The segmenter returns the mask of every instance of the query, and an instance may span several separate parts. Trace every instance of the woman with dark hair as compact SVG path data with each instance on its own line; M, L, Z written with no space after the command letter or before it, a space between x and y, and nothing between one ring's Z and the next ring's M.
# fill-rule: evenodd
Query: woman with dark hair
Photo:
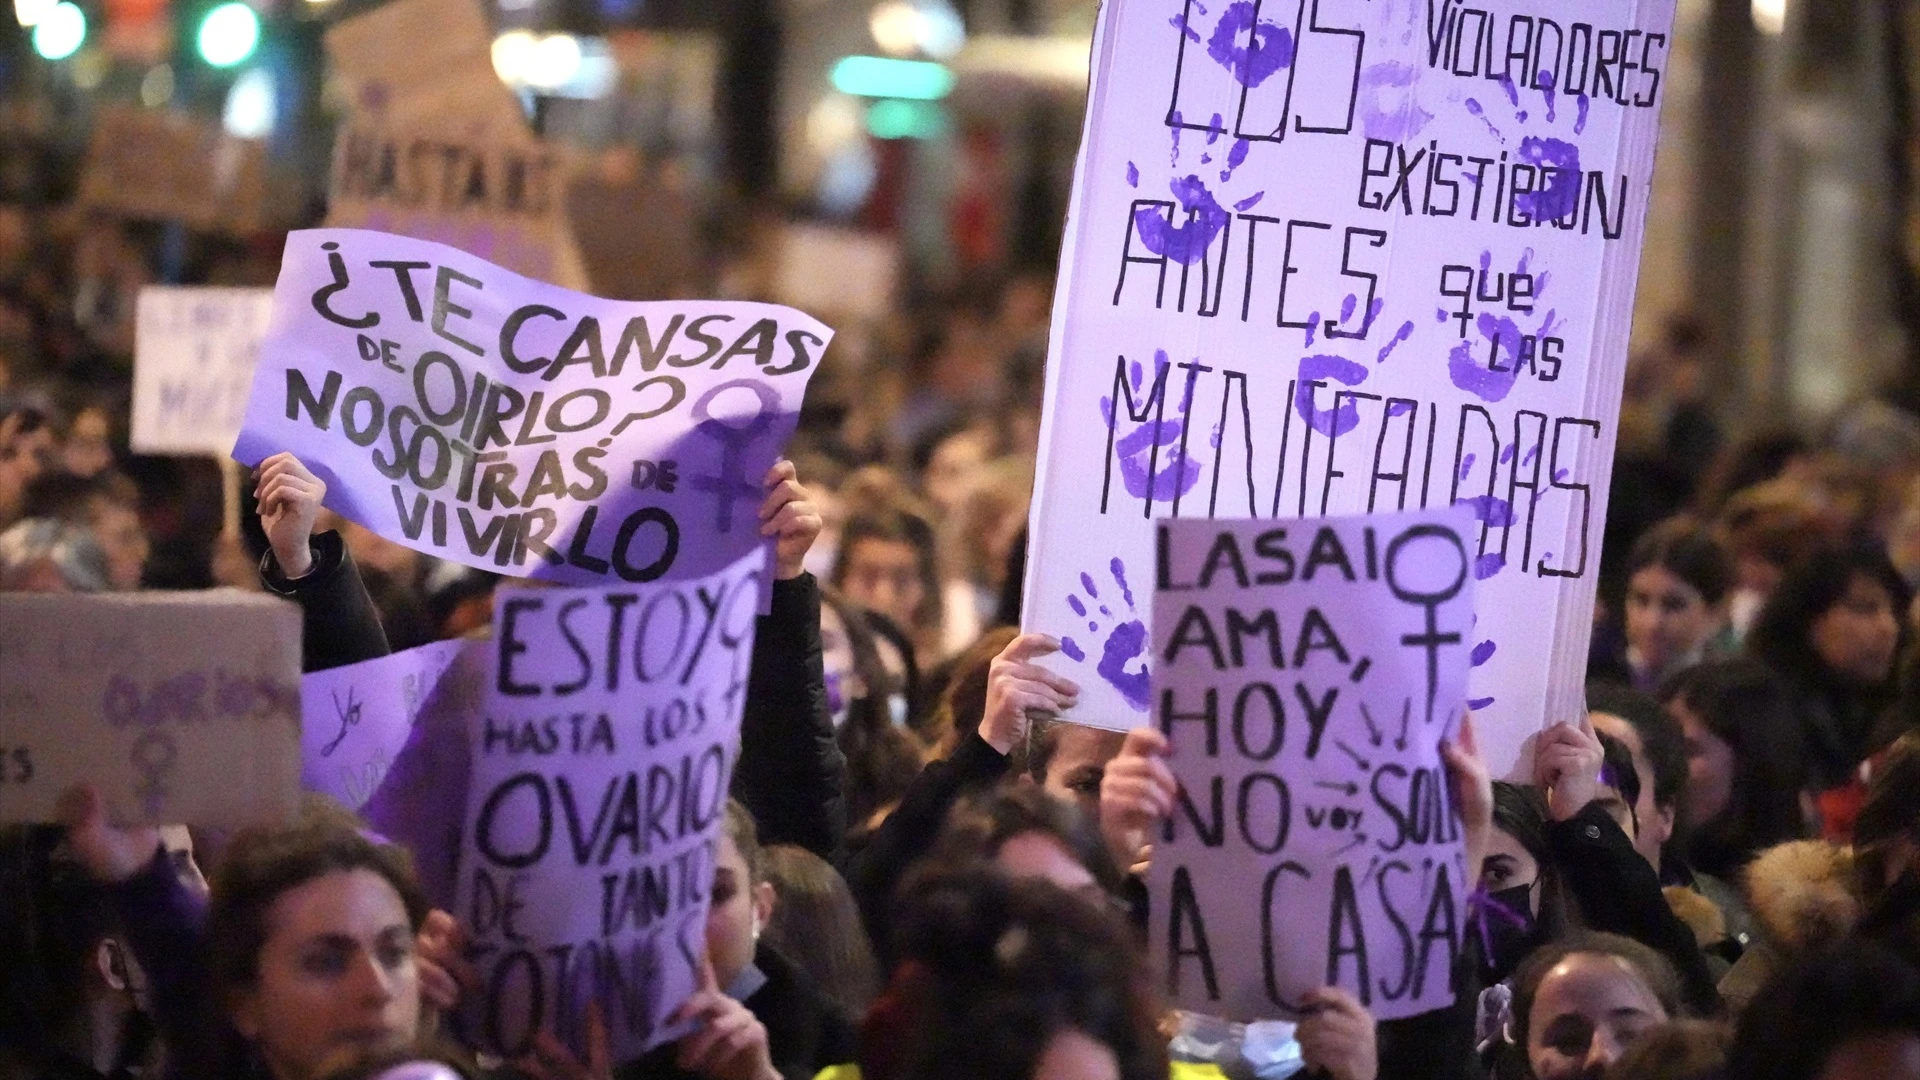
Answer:
M1870 737L1894 693L1894 666L1903 634L1899 616L1911 600L1907 587L1883 552L1869 546L1819 551L1791 572L1772 596L1746 642L1749 654L1769 667L1786 682L1803 735L1810 784L1820 792L1846 785L1870 750Z
M94 878L109 884L134 955L151 980L153 1011L167 1042L169 1075L196 1080L239 1080L264 1074L274 1080L312 1080L363 1058L409 1051L421 1038L423 1009L415 943L429 910L404 850L370 840L349 813L314 799L290 827L244 830L228 844L207 908L179 880L174 864L150 829L119 830L108 827L99 795L83 789L66 800L70 846Z
M774 891L775 903L765 931L769 946L794 962L846 1017L861 1016L878 990L881 974L871 945L860 920L859 909L843 878L831 865L805 849L790 845L768 846L763 853L766 876Z
M899 801L925 762L925 748L918 737L895 721L894 702L900 702L900 711L905 713L903 680L886 669L867 615L832 589L822 589L820 625L828 703L835 728L835 738L846 760L845 797L850 838L858 842Z
M975 1080L984 1076L1014 1080L1063 1076L1124 1080L1166 1080L1170 1067L1150 975L1127 927L1115 913L1077 902L1050 881L1007 876L978 869L925 877L903 895L897 949L904 961L862 1030L859 1075L865 1080Z
M1653 527L1633 546L1628 563L1624 609L1625 661L1633 687L1651 690L1673 674L1701 661L1726 625L1726 597L1734 579L1728 555L1707 528L1687 518L1674 518Z
M1548 837L1549 818L1545 797L1535 788L1496 780L1493 785L1493 828L1482 866L1480 886L1483 897L1472 916L1480 927L1483 981L1488 985L1504 982L1534 948L1565 935L1572 923L1572 906L1555 865Z
M1761 850L1806 835L1799 793L1804 783L1800 732L1785 689L1763 666L1749 659L1707 662L1682 673L1664 689L1664 704L1681 726L1686 742L1689 775L1679 838L1690 866L1717 879L1732 880Z
M1637 941L1611 934L1581 933L1536 950L1516 972L1509 1044L1495 1075L1513 1080L1586 1080L1600 1075L1645 1034L1685 1014L1680 981L1665 958Z
M1908 959L1869 941L1853 941L1815 955L1785 971L1759 993L1741 1017L1728 1064L1727 1077L1748 1080L1920 1080L1920 973Z
M924 517L903 508L893 507L862 512L849 519L841 534L839 553L831 584L857 604L893 622L911 638L916 661L926 667L939 660L944 617L935 531Z

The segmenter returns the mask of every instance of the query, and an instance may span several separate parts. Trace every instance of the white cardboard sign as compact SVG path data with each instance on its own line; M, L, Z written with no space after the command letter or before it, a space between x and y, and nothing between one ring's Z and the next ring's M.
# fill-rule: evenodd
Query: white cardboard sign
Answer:
M266 331L272 307L272 289L152 286L141 289L137 302L131 446L138 453L226 456L237 437L246 414L260 342Z
M1056 298L1025 604L1025 626L1067 642L1048 664L1084 686L1074 720L1124 729L1146 718L1149 680L1143 584L1153 577L1153 520L1165 517L1285 518L1470 505L1480 522L1472 543L1480 606L1473 694L1492 766L1505 772L1543 722L1578 712L1634 290L1672 22L1673 0L1596 0L1573 7L1527 0L1470 6L1454 0L1110 0L1100 8L1089 102Z
M233 826L284 821L296 809L300 787L301 615L294 603L262 595L222 591L93 595L0 593L0 821L54 821L57 799L70 784L89 782L99 786L115 821Z

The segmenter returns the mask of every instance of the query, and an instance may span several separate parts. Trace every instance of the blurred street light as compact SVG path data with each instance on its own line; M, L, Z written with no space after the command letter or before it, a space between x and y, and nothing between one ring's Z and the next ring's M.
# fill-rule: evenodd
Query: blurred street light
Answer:
M832 69L831 80L835 88L846 94L863 97L938 100L951 93L954 80L951 72L943 64L868 56L849 56L841 59Z
M270 135L276 123L278 109L277 92L272 76L265 68L256 67L241 74L228 93L223 110L222 127L228 134L238 138L259 139Z
M86 17L79 7L67 0L61 0L34 22L31 42L36 53L44 59L51 61L61 60L73 55L85 41L88 29Z
M1776 36L1782 33L1785 28L1788 0L1751 0L1751 12L1753 23L1758 30L1767 35Z
M202 20L196 38L197 50L205 62L216 68L228 68L240 64L253 54L259 42L260 24L258 16L251 7L239 0L230 0L211 9Z
M59 0L14 0L14 10L18 24L24 28L33 28L58 4Z
M959 15L946 0L884 0L871 11L868 28L880 50L892 57L903 58L920 53L938 60L950 59L960 51L966 40L965 26Z

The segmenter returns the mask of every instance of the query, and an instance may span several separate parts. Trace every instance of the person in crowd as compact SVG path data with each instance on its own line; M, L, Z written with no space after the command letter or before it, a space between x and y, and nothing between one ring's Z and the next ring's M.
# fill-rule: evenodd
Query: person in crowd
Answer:
M1849 785L1860 762L1875 748L1868 743L1882 712L1891 702L1894 689L1893 671L1903 635L1899 614L1908 608L1907 588L1882 551L1868 547L1826 549L1813 555L1786 577L1763 611L1747 642L1747 652L1785 679L1804 739L1809 781L1815 791L1826 792Z
M117 462L116 442L124 444L123 433L116 433L115 416L125 414L125 402L109 401L104 395L96 395L76 409L61 441L60 466L65 473L81 480L91 480L112 470Z
M1604 743L1583 714L1581 724L1558 723L1540 735L1536 745L1536 784L1545 792L1550 822L1546 829L1550 857L1578 907L1583 927L1631 938L1663 954L1679 975L1687 1004L1697 1015L1714 1016L1722 1009L1715 982L1693 932L1668 906L1653 867L1634 849L1630 833L1620 824L1638 793L1638 777L1630 778L1633 764L1622 748L1610 763Z
M1624 666L1632 685L1645 691L1656 688L1673 674L1703 660L1726 625L1726 598L1732 583L1732 570L1723 548L1705 527L1687 518L1674 518L1653 527L1636 542L1627 561L1624 606Z
M129 1080L157 1067L158 1044L146 1001L144 976L125 942L110 894L62 849L63 832L55 826L15 825L0 828L0 956L7 958L0 965L0 1080Z
M1857 941L1826 949L1792 966L1761 990L1739 1018L1737 1034L1728 1055L1727 1080L1920 1080L1920 972L1909 958L1872 942Z
M857 904L840 873L818 856L794 845L778 845L764 848L765 871L776 900L765 931L768 945L795 964L846 1017L859 1017L878 992L881 974L870 942L861 923Z
M1496 1066L1495 1075L1502 1080L1592 1080L1621 1059L1636 1042L1669 1021L1688 1015L1680 981L1666 959L1641 943L1614 934L1582 932L1544 946L1528 957L1515 975L1511 1038Z
M314 672L388 656L390 648L375 605L338 531L314 532L328 486L294 455L283 451L263 459L254 471L254 499L270 547L260 563L260 577L268 592L295 600L303 610L303 671Z
M1746 874L1747 897L1761 933L1721 982L1721 992L1737 1013L1769 979L1849 937L1880 941L1920 963L1920 869L1914 865L1914 853L1920 850L1920 734L1908 734L1895 742L1874 774L1849 847L1822 840L1792 841L1767 850L1752 861Z
M0 533L0 591L100 593L111 588L111 572L105 553L87 530L52 519L23 519Z
M856 604L896 624L911 640L914 659L924 667L941 659L941 637L944 616L935 535L927 520L908 510L894 507L856 513L843 528L832 584Z
M1799 793L1804 785L1800 731L1784 688L1764 667L1750 660L1736 659L1706 663L1682 674L1665 689L1665 706L1683 730L1688 767L1681 837L1688 866L1722 881L1733 881L1760 850L1806 835L1805 820Z
M55 432L47 411L23 402L0 400L0 529L6 529L21 518L26 491L34 481L52 466L56 448Z
M26 515L31 518L50 518L87 530L106 557L112 590L130 591L138 589L152 547L139 514L139 492L132 482L117 473L98 473L86 478L67 472L46 472L31 486L26 497Z
M925 761L925 746L918 737L895 718L906 711L904 689L885 665L865 614L829 587L821 590L821 633L826 693L837 742L846 761L846 795L850 842L860 842L901 799Z
M854 1030L851 1021L796 963L764 938L778 901L753 815L736 799L728 801L722 838L717 847L706 934L707 953L716 994L710 1004L721 1014L707 1021L714 1026L737 1024L740 1009L762 1029L768 1063L784 1080L809 1080L822 1069L854 1059ZM699 1066L708 1042L696 1034L615 1069L614 1080L668 1080L683 1076L700 1076L712 1080L760 1080L749 1072ZM702 1009L710 995L701 995L690 1011Z
M847 880L861 906L862 918L876 947L885 950L892 897L912 862L934 844L951 809L967 796L990 789L1008 775L1010 754L1026 734L1029 715L1057 715L1077 702L1078 686L1032 663L1035 659L1058 650L1058 643L1045 635L1024 635L1015 638L986 665L985 692L978 719L971 727L958 728L945 755L930 762L915 778L898 805L848 864ZM956 726L966 721L956 710L952 715ZM966 680L956 681L956 693Z
M1680 806L1688 775L1686 747L1681 727L1654 697L1619 684L1596 682L1587 684L1587 699L1590 721L1599 734L1616 740L1628 753L1640 783L1639 795L1633 806L1636 850L1667 880L1672 880L1665 864L1665 850L1679 823Z
M1026 522L1033 480L1033 463L1026 459L1005 457L983 464L939 523L941 565L947 576L942 588L946 620L942 652L951 655L960 652L991 624L999 601L1010 546Z
M904 961L863 1025L857 1071L837 1070L835 1080L970 1080L989 1077L1029 1080L1165 1080L1170 1074L1166 1043L1157 1026L1161 1013L1143 957L1117 914L1080 902L1049 880L975 870L928 876L903 897L897 951Z
M1034 785L1010 785L975 797L955 808L940 839L929 856L922 871L988 865L1009 876L1042 878L1096 906L1124 907L1122 869L1112 859L1097 821L1072 803L1063 801Z
M1621 685L1590 682L1588 689L1590 719L1597 731L1616 740L1628 750L1641 790L1634 808L1636 850L1653 865L1660 876L1670 906L1690 926L1715 965L1730 965L1753 934L1752 920L1735 881L1702 870L1689 859L1686 839L1680 835L1690 777L1688 744L1681 724L1656 698ZM1683 681L1718 664L1710 661L1680 677ZM1797 805L1797 796L1789 794L1788 801Z
M1767 602L1790 570L1818 549L1831 533L1804 484L1782 479L1737 490L1721 509L1716 524L1733 566L1734 584L1726 605L1732 644L1743 644Z
M167 1042L169 1076L202 1080L268 1075L275 1080L316 1080L328 1070L362 1055L398 1051L422 1039L421 998L415 943L428 909L403 851L368 839L345 812L311 802L292 826L243 831L228 844L206 908L183 884L153 829L111 828L98 793L79 788L62 799L70 846L79 862L111 891L134 956L150 978L154 1015Z
M1533 787L1498 781L1492 784L1492 827L1481 868L1479 891L1472 916L1479 938L1482 981L1489 987L1506 982L1527 955L1543 943L1564 936L1574 921L1573 904L1560 877L1548 839L1549 812L1543 794ZM1485 1029L1482 1039L1494 1033Z

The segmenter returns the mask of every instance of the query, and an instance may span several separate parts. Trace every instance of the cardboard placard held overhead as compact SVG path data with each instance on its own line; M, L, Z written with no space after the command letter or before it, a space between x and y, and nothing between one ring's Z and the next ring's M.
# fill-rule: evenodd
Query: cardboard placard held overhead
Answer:
M347 101L355 116L430 129L432 125L476 121L496 126L499 131L525 130L523 113L517 98L499 79L491 60L493 32L483 8L473 0L396 0L335 24L324 36L331 71L345 86Z
M1099 10L1090 96L1056 295L1023 624L1064 639L1064 652L1044 662L1084 688L1072 720L1124 729L1148 715L1148 637L1136 587L1151 577L1156 518L1286 518L1469 505L1479 519L1472 546L1489 662L1475 670L1473 696L1491 766L1509 773L1533 731L1579 712L1631 313L1673 14L1673 0L1594 0L1562 13L1338 0L1267 4L1111 0Z
M1466 899L1474 887L1439 745L1462 721L1472 648L1471 516L1452 510L1283 522L1178 520L1160 524L1154 602L1154 724L1167 735L1181 791L1154 849L1149 875L1151 950L1168 997L1180 1006L1241 1021L1300 1017L1305 994L1328 985L1345 989L1382 1021L1425 1013L1452 1002L1452 970L1462 951Z
M533 279L570 288L585 288L585 275L572 240L565 206L566 186L560 154L550 145L526 133L519 119L486 121L449 117L431 125L425 121L399 122L357 114L339 127L332 164L327 225L366 229L446 244Z
M226 455L240 431L252 383L259 344L266 331L272 306L271 288L194 288L151 286L141 289L137 303L131 446L136 453Z
M506 589L498 595L493 640L494 683L472 737L472 764L457 913L473 935L467 954L479 968L482 990L468 998L468 1028L483 1048L513 1059L525 1054L542 1030L585 1053L588 1004L600 1005L615 1062L625 1061L688 1030L668 1021L697 985L719 838L724 821L764 578L765 556L758 553L704 579L673 584L592 590Z
M475 567L581 585L703 578L764 545L756 517L764 479L794 430L806 385L833 332L804 313L773 305L741 302L615 302L532 281L447 246L357 230L308 230L290 234L246 422L233 456L249 466L280 450L295 452L328 486L325 505L397 543Z
M299 797L301 617L298 607L283 599L225 590L189 593L152 592L93 595L0 593L0 821L53 821L58 797L70 784L97 784L115 821L229 826L286 821L293 813Z
M263 141L230 137L216 124L169 111L113 106L102 109L95 120L78 198L81 204L136 219L175 220L208 231L245 236L267 227L267 155Z

